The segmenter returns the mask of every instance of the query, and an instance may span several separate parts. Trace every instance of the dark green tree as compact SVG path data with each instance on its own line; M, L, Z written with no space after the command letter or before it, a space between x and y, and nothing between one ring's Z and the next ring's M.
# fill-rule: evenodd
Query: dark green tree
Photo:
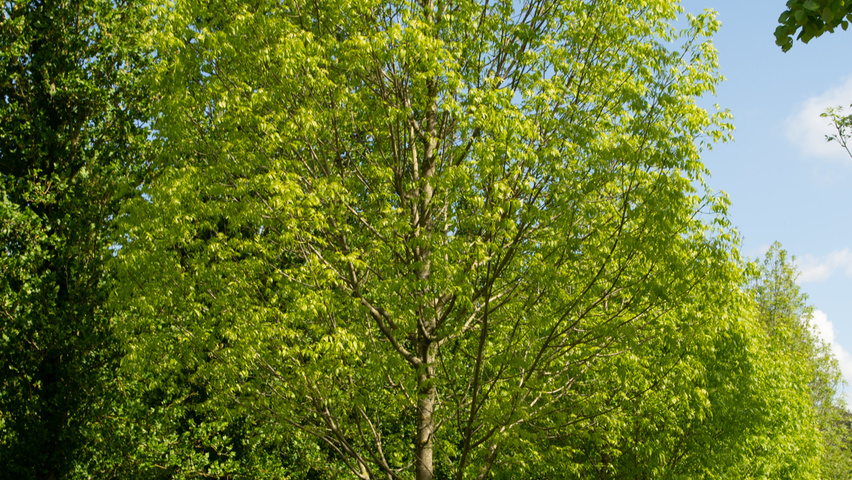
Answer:
M134 176L140 171L147 138L144 126L146 102L136 77L146 57L137 42L144 24L141 11L132 0L4 0L0 5L0 250L0 476L4 478L59 479L97 470L103 461L103 453L116 446L108 441L107 414L116 391L111 385L119 353L104 306L111 280L106 265L110 255L112 224L122 198L133 192Z

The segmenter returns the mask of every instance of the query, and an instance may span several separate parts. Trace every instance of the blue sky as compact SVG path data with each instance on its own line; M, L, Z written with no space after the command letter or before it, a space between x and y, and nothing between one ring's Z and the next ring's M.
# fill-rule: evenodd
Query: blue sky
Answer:
M753 257L761 255L772 242L777 241L796 258L801 275L799 282L817 310L814 320L824 339L831 343L848 383L852 384L852 221L852 160L839 144L824 142L825 135L831 131L827 121L818 115L827 107L842 105L849 109L852 97L852 29L822 36L806 44L797 42L787 54L774 44L774 29L785 4L784 0L744 2L740 0L683 0L687 12L697 13L705 9L716 10L723 27L713 40L719 52L721 73L727 78L712 101L733 112L736 129L734 142L721 145L701 157L712 173L709 183L713 189L728 192L732 202L730 217L743 238L743 253Z

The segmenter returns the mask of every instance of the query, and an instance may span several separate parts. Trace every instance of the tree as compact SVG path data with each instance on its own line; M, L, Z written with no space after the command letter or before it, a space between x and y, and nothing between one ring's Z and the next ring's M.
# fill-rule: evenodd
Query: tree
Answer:
M497 1L221 1L204 4L179 0L158 9L157 62L151 75L157 110L153 126L163 149L142 197L125 211L125 235L118 253L125 288L115 296L130 349L124 365L141 379L184 371L202 385L221 415L240 412L283 434L310 435L331 470L361 478L479 478L546 471L556 457L566 476L582 474L571 460L584 452L572 438L583 434L590 444L623 431L618 412L647 401L657 412L670 400L689 400L697 410L707 407L689 372L717 331L731 322L730 299L740 291L741 271L729 253L734 243L725 218L726 200L705 190L699 151L729 132L727 112L706 113L694 100L718 84L715 51L707 38L719 26L710 13L691 18L682 33L670 25L681 8L671 2ZM608 452L586 450L597 473L610 476L615 466Z
M798 274L788 253L776 242L768 251L751 287L758 309L758 317L768 334L768 342L775 355L784 359L785 368L790 376L789 385L807 385L807 398L811 413L800 406L799 420L793 422L794 427L808 420L816 425L819 432L821 448L820 469L820 478L848 478L852 470L852 453L847 442L850 437L847 425L842 422L846 407L839 393L843 382L840 369L828 346L819 339L810 322L814 308L807 303L807 297L796 283Z
M838 107L836 108L829 108L826 112L822 114L822 117L831 119L833 125L837 133L825 137L829 142L833 141L839 143L846 151L852 157L852 151L848 143L852 134L852 114L844 116L842 108Z
M693 350L662 379L662 386L623 406L620 410L584 425L584 430L575 434L585 441L572 441L583 454L568 460L581 468L576 478L744 478L788 479L847 478L850 453L844 442L848 436L838 416L843 410L838 394L839 371L835 359L809 328L810 308L795 282L795 272L788 256L776 245L771 249L764 264L752 274L744 296L719 296L712 300L729 302L726 314L734 317L713 335L693 346ZM567 469L560 464L550 475L559 475ZM527 475L512 475L507 478L531 478ZM560 463L558 453L549 462Z
M0 461L2 478L64 478L97 466L105 430L98 430L106 420L111 397L108 384L117 365L118 351L112 335L109 315L104 311L110 277L104 263L110 256L111 218L118 213L119 198L127 194L128 179L139 166L146 133L136 123L146 118L135 73L143 55L135 42L141 32L139 11L133 2L86 0L47 0L43 1L5 1L0 4L0 198L0 404Z
M788 0L786 9L779 18L779 26L775 29L776 42L785 52L792 49L794 37L798 31L797 39L807 44L811 39L818 37L827 32L832 33L839 26L845 31L852 20L852 1L846 0Z

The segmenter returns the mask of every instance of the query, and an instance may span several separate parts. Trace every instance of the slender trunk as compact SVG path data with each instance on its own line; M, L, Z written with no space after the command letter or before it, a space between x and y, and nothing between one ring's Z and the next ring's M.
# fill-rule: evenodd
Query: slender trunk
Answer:
M433 312L427 312L428 307L422 305L419 312L420 320L418 327L418 354L422 362L417 371L417 429L415 443L415 480L432 480L434 476L434 464L433 459L435 431L436 427L434 415L437 401L437 391L435 383L435 362L437 347L434 336L437 329L436 318ZM433 192L433 178L436 172L437 154L437 130L438 108L437 102L438 80L433 78L427 81L427 94L431 101L431 107L426 111L423 151L423 161L420 166L419 223L416 227L417 231L430 235L434 232L434 221L432 208ZM431 273L431 246L427 240L426 244L419 252L417 277L422 281L428 281ZM426 23L434 23L434 0L425 0L423 4ZM428 295L429 290L424 286L420 293L422 298Z
M434 414L436 404L437 394L435 383L434 350L434 344L425 339L421 344L421 358L425 361L417 372L418 394L417 417L417 432L415 444L415 464L416 480L432 480L434 472L433 458L435 425Z

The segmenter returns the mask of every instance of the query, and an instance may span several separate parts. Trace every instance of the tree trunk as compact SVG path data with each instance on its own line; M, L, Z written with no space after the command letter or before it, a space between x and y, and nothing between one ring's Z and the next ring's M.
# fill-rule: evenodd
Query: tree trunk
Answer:
M434 381L435 376L434 359L434 343L425 340L421 346L421 358L425 361L417 371L418 393L417 418L417 433L415 445L415 464L416 480L432 480L434 472L433 463L434 438L435 428L434 413L437 395L436 388Z

